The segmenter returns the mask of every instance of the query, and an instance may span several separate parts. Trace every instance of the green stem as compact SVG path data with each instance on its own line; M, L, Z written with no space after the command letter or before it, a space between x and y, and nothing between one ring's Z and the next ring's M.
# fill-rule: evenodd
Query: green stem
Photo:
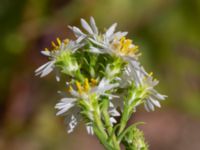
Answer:
M99 101L98 103L98 99L94 98L92 98L91 103L92 106L94 111L93 112L95 133L99 139L100 141L104 146L107 150L120 150L120 146L119 142L118 142L115 134L114 131L113 127L110 121L110 117L108 113L109 102L104 106L106 106L103 111L101 111ZM102 117L103 116L104 117L104 121L103 122ZM101 113L102 115L101 117Z
M96 126L99 130L99 132L100 130L105 139L109 138L108 137L107 133L105 132L103 124L101 120L101 116L96 112L98 111L94 111L93 114L94 118L94 122Z
M107 131L109 135L109 139L112 140L112 143L114 147L118 150L120 150L120 146L119 141L117 141L116 135L113 127L110 121L110 117L107 110L108 110L108 109L104 111L103 110L104 121L105 119L105 124L107 128Z
M95 135L97 136L101 144L108 150L112 150L112 147L111 146L107 144L107 142L106 138L102 136L102 133L97 126L94 125L93 127Z
M126 126L129 119L128 115L129 116L130 116L129 113L129 105L127 104L125 104L123 114L122 112L122 116L120 120L120 126L118 132L118 136L122 133Z
M142 98L144 94L145 96L145 92L139 93L141 92L135 91L136 94L134 94L138 96L135 96L133 100L132 101L132 97L131 95L129 99L128 96L126 100L125 98L124 105L124 109L122 113L122 116L120 122L120 126L118 131L118 135L120 135L122 133L126 126L128 121L130 118L133 112L134 108L138 105L142 103L142 101L141 96ZM131 91L136 89L130 89ZM132 92L131 94L133 94Z

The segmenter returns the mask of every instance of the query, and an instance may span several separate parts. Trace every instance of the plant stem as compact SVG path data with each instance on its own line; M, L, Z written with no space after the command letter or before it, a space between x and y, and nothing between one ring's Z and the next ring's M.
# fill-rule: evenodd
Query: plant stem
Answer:
M105 119L105 124L107 128L108 136L109 134L109 139L112 140L112 143L114 147L120 150L120 142L118 141L117 140L115 132L113 127L110 121L110 117L108 113L108 109L104 111L103 110L104 121Z
M91 104L93 108L93 113L94 121L93 119L94 125L94 130L96 135L107 150L120 150L120 144L117 140L114 130L114 129L110 121L110 117L108 113L108 109L109 105L107 104L105 109L102 112L100 109L100 104L98 103L98 99L94 98L92 98L92 104ZM103 120L104 117L104 122ZM103 118L101 117L103 116ZM102 116L101 115L102 113Z
M128 109L129 111L128 107L130 106L126 104L124 106L124 110L122 114L122 116L120 120L120 126L118 131L118 135L120 135L122 133L126 126L129 118L128 116L130 116L129 113Z

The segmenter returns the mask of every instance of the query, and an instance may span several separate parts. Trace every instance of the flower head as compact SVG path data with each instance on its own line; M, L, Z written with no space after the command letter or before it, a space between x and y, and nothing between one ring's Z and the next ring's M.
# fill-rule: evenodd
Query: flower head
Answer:
M83 42L81 41L87 40L100 47L98 48L97 48L93 46L90 47L90 51L96 53L110 53L110 49L107 49L110 47L110 43L115 39L118 40L127 35L127 32L122 32L120 31L115 33L115 30L117 26L117 23L115 23L108 28L105 33L101 33L99 32L94 19L92 16L90 19L90 25L83 19L81 19L81 23L82 27L86 30L87 33L82 32L78 27L71 27L70 25L70 30L71 28L77 38L78 43L79 42Z
M36 75L40 75L40 77L43 77L47 75L55 69L59 69L55 67L57 63L59 67L61 62L62 63L66 66L65 67L61 69L63 69L68 72L72 71L76 71L78 67L78 66L74 60L70 56L70 54L75 52L78 49L83 46L83 44L79 44L74 41L66 39L62 41L58 38L56 39L58 44L54 44L56 43L52 41L52 50L48 50L46 47L45 50L41 51L42 54L48 57L49 61L35 70ZM59 80L59 76L57 76L58 81Z
M168 96L164 95L163 95L156 91L154 88L159 82L158 80L154 79L153 80L152 74L152 72L148 77L144 77L142 81L141 87L143 90L145 94L144 99L144 105L146 110L149 111L153 111L155 110L154 106L161 107L160 102L158 101L166 100L164 99Z
M98 81L95 79L91 79L90 81L86 78L83 84L76 80L74 84L69 86L69 93L70 93L72 97L67 97L63 98L56 104L55 108L59 110L57 113L57 115L65 114L69 117L70 116L73 118L68 119L69 129L69 132L73 130L77 124L80 119L76 119L76 118L80 118L78 114L80 114L81 110L79 107L78 108L80 102L88 107L89 107L89 112L94 111L91 106L90 101L91 97L97 99L101 96L106 96L110 98L114 97L118 97L117 96L107 93L109 91L119 86L117 83L109 83L110 81L105 78L104 78L99 81ZM111 103L110 107L110 111L109 111L112 116L115 116L119 115L119 114L115 109L113 105ZM92 117L91 113L89 113L87 114L90 119L93 120L93 115ZM88 128L92 126L87 126L88 131L92 132L91 131L91 127L90 129ZM115 122L114 118L112 117L112 122ZM72 87L73 85L74 87L74 88ZM73 126L71 125L72 123L73 125ZM75 114L73 113L76 112ZM75 123L72 122L77 122Z
M112 50L116 50L114 51L118 54L117 55L124 57L122 56L127 56L136 58L138 55L137 56L138 50L138 46L134 45L132 42L132 40L128 39L127 39L124 37L123 36L120 40L116 39L115 38L112 42L111 45Z

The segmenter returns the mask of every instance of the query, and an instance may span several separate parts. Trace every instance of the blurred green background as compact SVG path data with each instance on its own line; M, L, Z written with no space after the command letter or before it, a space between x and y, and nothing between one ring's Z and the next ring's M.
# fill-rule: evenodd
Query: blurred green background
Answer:
M95 17L98 27L103 30L114 22L118 22L118 29L129 32L128 37L133 39L134 43L140 46L140 50L142 53L141 61L148 72L153 71L155 77L159 79L160 83L158 88L161 93L168 95L167 101L162 102L162 109L158 109L154 112L146 113L142 106L130 122L133 122L137 120L147 122L141 127L152 150L199 150L200 128L200 0L1 0L0 3L0 150L93 150L103 150L101 146L94 137L87 135L82 123L73 134L68 135L64 126L62 117L56 117L55 114L54 106L60 97L56 92L57 89L62 89L56 82L52 74L45 78L41 79L34 76L34 70L47 60L40 53L41 50L50 46L50 42L57 37L64 38L73 38L72 32L66 27L70 24L80 26L79 22L80 18L89 19L90 15Z

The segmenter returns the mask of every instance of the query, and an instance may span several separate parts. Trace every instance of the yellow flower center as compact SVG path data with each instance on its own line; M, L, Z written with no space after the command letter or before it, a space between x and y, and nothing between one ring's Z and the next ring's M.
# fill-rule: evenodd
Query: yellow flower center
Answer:
M60 38L56 38L56 44L53 40L51 43L51 44L53 48L52 50L58 50L62 43L62 40L61 42ZM64 39L63 42L65 44L66 46L69 42L69 39ZM47 48L45 48L45 51L49 51L49 49Z
M84 83L81 84L79 81L76 81L75 83L79 94L81 95L81 94L89 92L89 91L91 87L91 86L95 86L97 84L97 80L92 78L92 80L91 78L89 83L89 80L86 78L85 77ZM73 90L72 86L69 86L69 92Z
M52 41L51 43L54 50L56 50L60 47L61 43L61 40L58 38L56 38L57 44L56 44Z
M115 42L114 41L113 46L117 51L118 52L123 55L127 55L132 56L134 55L135 56L138 51L138 46L137 46L133 44L132 45L132 40L128 39L127 39L124 37L122 37L119 42Z

